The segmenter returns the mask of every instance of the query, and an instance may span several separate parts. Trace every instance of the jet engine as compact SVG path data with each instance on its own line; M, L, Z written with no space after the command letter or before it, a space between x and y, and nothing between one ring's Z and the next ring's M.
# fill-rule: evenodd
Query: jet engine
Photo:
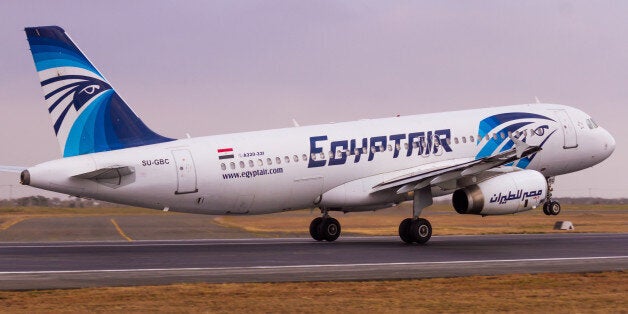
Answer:
M463 188L454 192L452 200L455 210L461 214L494 215L498 215L511 214L529 210L536 207L544 201L547 191L547 182L545 177L541 173L531 170L520 171L504 174L489 179L480 183Z

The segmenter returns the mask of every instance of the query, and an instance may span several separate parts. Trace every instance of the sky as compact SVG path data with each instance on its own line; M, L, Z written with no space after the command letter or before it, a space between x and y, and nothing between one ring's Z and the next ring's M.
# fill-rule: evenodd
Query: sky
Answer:
M226 1L21 1L0 1L0 150L0 165L28 166L61 157L23 30L25 26L61 25L148 126L167 137L184 138L186 133L199 136L286 127L291 127L293 118L303 125L528 103L539 101L574 106L590 114L598 124L613 134L617 142L615 153L606 161L590 169L556 178L556 196L628 197L628 178L624 161L628 159L628 39L628 1ZM55 195L19 185L15 174L0 174L0 198L40 194Z

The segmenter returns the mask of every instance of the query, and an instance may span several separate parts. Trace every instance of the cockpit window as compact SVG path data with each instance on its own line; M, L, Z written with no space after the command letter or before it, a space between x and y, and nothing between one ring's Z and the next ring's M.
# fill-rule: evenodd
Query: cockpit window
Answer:
M592 118L590 118L586 120L586 122L588 126L590 129L594 129L598 127L598 126L594 121Z

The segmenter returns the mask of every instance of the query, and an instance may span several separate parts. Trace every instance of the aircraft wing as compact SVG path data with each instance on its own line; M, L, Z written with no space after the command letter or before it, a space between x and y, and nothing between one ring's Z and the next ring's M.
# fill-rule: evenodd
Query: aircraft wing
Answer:
M27 167L13 166L0 166L0 172L8 172L19 173L27 169Z
M429 186L440 186L446 189L453 189L457 188L457 180L466 177L476 175L480 173L494 169L506 164L531 155L536 153L541 150L541 146L531 146L513 137L515 143L515 147L495 155L473 160L462 161L452 165L448 165L427 170L414 170L411 172L379 183L373 187L373 192L391 189L396 189L397 194L405 193L423 188Z

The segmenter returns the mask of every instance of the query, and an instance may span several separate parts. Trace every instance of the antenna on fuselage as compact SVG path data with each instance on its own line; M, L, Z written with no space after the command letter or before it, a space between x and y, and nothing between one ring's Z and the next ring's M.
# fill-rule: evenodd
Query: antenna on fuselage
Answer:
M538 97L535 96L535 100L537 104L540 104L541 103Z

